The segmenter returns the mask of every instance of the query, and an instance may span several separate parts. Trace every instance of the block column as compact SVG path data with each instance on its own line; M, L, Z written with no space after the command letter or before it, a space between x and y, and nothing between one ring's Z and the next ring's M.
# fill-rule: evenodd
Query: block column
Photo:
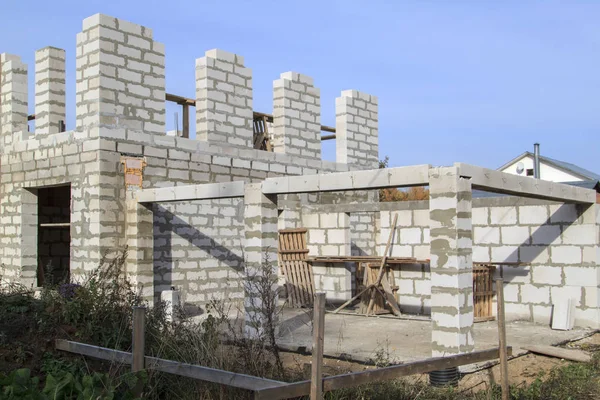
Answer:
M312 78L295 72L285 72L280 75L280 79L274 81L273 144L275 152L304 156L321 160L321 144L320 133L321 129L320 92L314 85Z
M220 50L216 49L205 52L205 56L196 60L196 139L205 141L238 145L253 148L252 74L249 68L244 67L244 60L242 56Z
M155 295L154 290L153 229L153 213L151 205L147 205L138 203L136 197L136 191L126 191L127 220L126 233L128 254L127 255L127 274L130 280L136 285L138 290L146 301L153 305Z
M21 62L20 56L3 53L0 56L0 146L5 146L13 143L13 137L17 137L20 135L27 135L28 98L27 71L27 65Z
M83 31L77 35L77 48L76 97L77 115L77 129L102 127L102 135L118 139L125 139L149 143L153 134L165 135L165 97L164 44L153 41L152 29L101 14L97 14L83 20Z
M271 284L271 290L276 294L278 290L277 279L277 224L278 220L277 195L264 195L260 184L245 184L244 210L245 230L245 241L244 248L246 280L245 285L245 334L249 337L261 337L264 333L264 327L268 317L258 288L265 289L264 278L269 275L273 278L267 285ZM275 319L275 314L270 316Z
M430 230L431 240L430 244L432 343L432 356L437 357L473 351L474 341L472 333L473 325L472 245L472 224L471 220L472 198L471 184L469 179L460 177L456 167L440 167L430 169L429 177L430 191Z
M65 50L52 47L46 47L35 52L35 64L35 129L36 133L58 133L60 130L59 121L66 123L65 96Z
M36 190L31 190L24 188L20 188L20 217L21 221L20 228L20 247L16 250L20 252L20 282L28 288L37 287L38 259L38 198Z
M373 169L378 167L379 158L378 145L378 97L353 90L342 91L341 96L336 99L336 162L356 165L366 169Z

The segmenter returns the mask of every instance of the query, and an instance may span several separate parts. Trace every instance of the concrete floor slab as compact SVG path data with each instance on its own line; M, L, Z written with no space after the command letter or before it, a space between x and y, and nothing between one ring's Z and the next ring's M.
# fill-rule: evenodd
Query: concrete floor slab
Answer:
M418 360L431 357L431 321L426 321L344 315L327 313L325 319L325 333L324 346L325 354L329 356L349 356L354 360L361 361L376 360L378 352L386 354L389 360L394 363ZM554 331L548 326L521 321L507 322L507 342L513 349L513 355L524 353L521 347L528 345L553 345L587 336L595 331L591 329L574 329L570 331ZM280 335L278 342L283 348L311 348L312 338L311 310L293 309L285 309L281 319ZM474 335L477 351L498 346L497 323L493 321L474 324Z

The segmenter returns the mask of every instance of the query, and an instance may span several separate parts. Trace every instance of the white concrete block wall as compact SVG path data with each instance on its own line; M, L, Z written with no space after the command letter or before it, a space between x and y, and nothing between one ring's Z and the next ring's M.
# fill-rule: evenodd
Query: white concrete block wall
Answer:
M273 114L273 144L275 152L299 155L319 159L321 158L321 124L320 91L314 85L312 78L295 72L286 72L281 74L280 79L274 81Z
M253 148L253 118L252 71L244 66L244 60L242 56L217 49L206 51L205 56L196 60L196 138L203 141L224 143Z
M65 50L52 47L46 47L35 52L35 58L36 62L35 69L35 133L59 133L60 121L66 124L66 110L65 106L66 98Z

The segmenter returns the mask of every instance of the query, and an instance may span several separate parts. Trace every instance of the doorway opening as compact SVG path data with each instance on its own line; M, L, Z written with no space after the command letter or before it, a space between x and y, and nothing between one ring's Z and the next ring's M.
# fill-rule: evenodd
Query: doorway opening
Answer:
M46 285L52 286L70 282L70 251L71 237L70 233L71 199L71 185L41 188L37 188L38 206L38 271L37 275L38 287Z

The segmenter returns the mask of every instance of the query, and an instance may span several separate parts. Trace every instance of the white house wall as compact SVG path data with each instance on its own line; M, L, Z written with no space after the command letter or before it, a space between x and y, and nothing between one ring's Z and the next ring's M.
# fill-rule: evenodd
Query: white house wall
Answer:
M567 173L552 166L540 160L540 179L555 182L566 182L581 181L582 179L574 175ZM500 171L516 175L526 176L526 170L535 168L534 167L533 157L526 156L504 168ZM524 164L523 174L517 174L517 164L521 162Z

